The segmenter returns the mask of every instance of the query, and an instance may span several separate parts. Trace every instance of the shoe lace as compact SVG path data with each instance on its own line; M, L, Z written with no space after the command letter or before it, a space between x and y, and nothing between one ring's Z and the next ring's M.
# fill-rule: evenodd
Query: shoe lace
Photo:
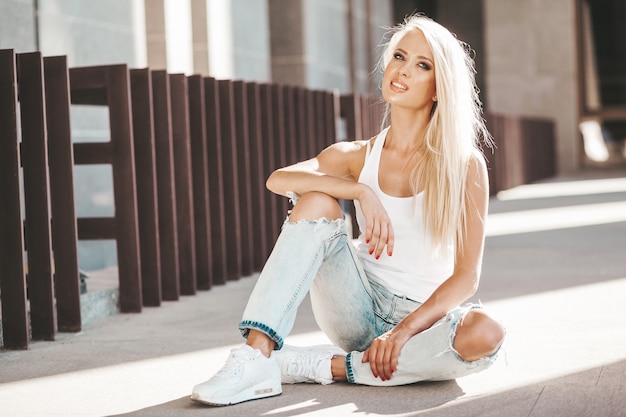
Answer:
M230 354L222 368L217 372L216 376L226 376L235 375L239 374L247 362L254 358L251 353L242 351L238 349L233 349Z
M295 377L305 378L311 380L315 380L316 378L317 368L320 366L321 358L317 356L312 356L305 354L300 354L288 362L287 372L290 376Z

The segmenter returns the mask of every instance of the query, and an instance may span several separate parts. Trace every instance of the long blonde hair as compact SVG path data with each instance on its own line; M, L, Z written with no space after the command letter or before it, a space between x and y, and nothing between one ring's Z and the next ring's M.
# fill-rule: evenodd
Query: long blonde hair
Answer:
M382 69L386 68L391 59L399 41L406 32L417 29L423 32L433 54L437 97L425 135L424 147L420 160L411 171L410 182L412 190L416 195L423 186L424 194L424 218L432 240L436 247L440 249L452 242L456 243L458 250L463 250L462 244L466 227L467 199L466 182L470 158L478 151L481 140L491 143L482 115L482 109L475 80L474 62L468 45L459 40L443 26L422 15L412 15L393 29L393 34L385 48L381 60ZM385 113L389 114L389 104Z

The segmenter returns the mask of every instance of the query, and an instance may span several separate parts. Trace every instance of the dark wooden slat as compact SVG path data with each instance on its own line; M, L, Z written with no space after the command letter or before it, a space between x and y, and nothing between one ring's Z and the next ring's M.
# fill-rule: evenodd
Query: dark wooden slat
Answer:
M54 303L54 292L52 271L50 215L48 195L49 191L46 122L42 55L38 52L23 54L18 54L18 84L22 132L22 161L24 181L24 200L26 224L25 230L26 246L28 257L28 291L30 302L32 340L54 340L56 329L56 313Z
M174 163L175 193L179 258L180 291L182 295L192 295L196 293L197 288L195 242L191 171L188 95L187 77L183 74L170 74L173 149Z
M271 173L277 166L274 148L275 147L273 105L272 107L273 98L271 85L267 84L260 85L260 95L261 141L264 149L263 154L263 165L264 173L263 177L267 179ZM266 195L266 201L267 207L265 221L267 225L267 230L265 237L267 251L264 258L268 257L280 230L280 223L276 215L279 205L279 197L271 193Z
M236 280L240 278L242 273L241 234L240 212L238 180L237 147L235 134L234 95L232 81L228 80L218 80L220 111L221 141L222 147L225 217L226 228L228 232L226 242L227 275L229 280Z
M107 105L109 110L110 150L111 158L109 162L112 166L115 207L115 235L117 251L119 278L119 304L121 312L141 312L142 305L141 270L135 172L129 73L128 66L122 65L70 68L70 83L71 103L79 104ZM75 146L75 164L82 163L79 147ZM84 152L91 155L88 159L99 159L89 151ZM99 92L100 96L91 96L94 91ZM100 143L100 149L106 149ZM80 146L88 148L88 144ZM79 240L81 235L79 226Z
M296 130L296 104L294 95L295 93L295 88L291 86L284 86L282 89L283 97L284 119L283 117L284 125L284 141L286 148L286 154L285 165L290 165L298 162L297 157L297 139L298 141Z
M197 288L205 290L212 288L212 270L213 266L211 244L210 239L211 233L209 197L209 185L208 162L205 112L204 79L199 75L188 76L190 137L193 196L193 208L195 229Z
M356 99L354 95L350 94L335 98L339 108L334 110L345 120L346 133L348 141L360 139L356 135L362 135L361 130L362 125L359 123L360 111L360 101ZM316 94L316 120L324 120L323 127L325 128L319 133L318 142L319 146L326 145L324 141L328 133L328 129L326 125L326 116L327 112L326 107L328 103L324 93L320 92ZM358 226L356 220L356 211L353 201L344 200L341 203L346 215L350 216L352 223L352 238L358 237L359 233Z
M226 238L226 224L225 220L224 191L222 155L222 144L220 140L221 134L219 91L217 87L217 81L212 78L205 78L206 122L207 130L207 150L209 173L209 196L211 220L211 243L213 262L213 283L217 285L224 284L227 279Z
M521 122L522 136L523 140L522 145L522 152L524 168L524 183L531 183L543 179L552 177L556 175L556 161L555 128L553 120L532 118L522 118Z
M301 87L293 87L292 95L293 105L292 117L293 121L293 129L292 133L294 136L293 142L294 148L292 152L294 161L298 162L303 160L302 153L302 148L306 145L305 141L303 117L304 106L302 101L302 97L300 93Z
M89 143L73 143L74 157L74 163L77 165L111 164L112 160L112 149L113 147L111 142L93 142Z
M77 244L77 230L74 197L73 158L70 119L69 75L66 56L44 58L46 113L48 137L50 196L52 223L52 242L55 269L54 276L58 331L77 332L82 329L80 303L80 281Z
M158 205L157 198L155 142L153 128L152 86L150 70L146 69L135 69L130 71L133 126L133 135L135 156L137 191L137 204L140 215L138 219L141 260L142 292L143 306L159 306L162 300L161 279L160 240L158 222Z
M0 290L2 314L3 342L5 349L27 349L29 344L29 334L23 258L23 223L20 202L20 194L19 173L20 169L17 127L17 97L16 58L13 50L0 50L0 214L0 273Z
M162 295L164 300L178 300L180 295L179 257L176 213L172 134L170 100L170 92L169 75L164 71L153 71L152 75L155 143L157 172L159 225L162 281Z
M324 148L336 142L337 138L337 121L340 117L340 97L335 93L330 91L324 93L325 95L326 110L325 115L326 136L327 140L323 147Z
M314 91L314 101L315 111L314 122L317 127L316 145L318 149L323 149L327 141L326 134L327 136L327 130L325 124L325 120L324 91ZM350 125L348 120L346 126L348 132L350 132ZM349 134L347 139L353 139Z
M285 123L285 112L283 86L279 85L271 85L272 103L272 112L274 131L273 130L274 137L271 138L275 155L275 161L276 165L272 170L286 166L288 163ZM278 225L282 225L287 213L288 207L288 200L279 196L275 196L278 200L277 206L277 210L274 214ZM276 240L277 234L274 238Z
M71 103L76 104L97 105L106 106L109 104L107 92L109 85L108 75L109 71L109 67L105 66L96 66L92 67L83 67L74 69L70 69L71 85Z
M77 218L77 224L78 238L81 240L107 240L116 238L116 223L115 218L86 217L84 218Z
M129 72L126 65L109 66L107 92L109 108L109 122L113 155L113 164L112 164L116 218L117 253L120 282L120 311L125 312L140 312L142 308L141 273L137 206L132 126Z
M362 134L362 139L364 140L370 137L371 133L371 127L370 129L371 119L371 114L369 106L369 96L360 96L360 106L362 110L361 115L361 121L360 119Z
M341 96L340 102L341 108L341 115L345 120L347 139L350 140L359 140L363 139L362 126L360 123L361 117L360 96L353 94ZM317 117L323 118L323 115L318 115Z
M503 132L503 118L493 114L486 114L485 119L486 125L494 141L494 147L493 152L485 153L487 158L489 179L490 194L494 195L504 187L504 180L503 176L504 168L501 164L501 158L498 157L499 153L503 152L503 148L507 145L501 139Z
M236 149L236 155L238 167L238 173L239 207L241 231L241 249L242 267L241 274L244 276L250 276L254 270L254 250L253 225L253 204L256 205L252 200L252 178L250 162L250 141L248 107L247 91L243 81L233 81L234 101L234 109L236 132L235 131Z
M250 159L251 204L254 214L252 225L253 229L254 260L254 269L258 271L262 268L268 255L269 256L266 236L268 232L268 228L265 220L267 215L268 208L266 204L268 193L265 186L266 177L266 173L264 165L264 154L266 151L263 141L261 117L261 97L259 84L249 82L246 86L247 92L247 102L249 127Z
M310 158L318 154L322 150L318 148L316 139L317 135L317 131L315 122L314 118L315 114L315 100L313 91L309 90L305 90L305 100L306 102L305 111L307 146L305 151L306 153L306 158Z

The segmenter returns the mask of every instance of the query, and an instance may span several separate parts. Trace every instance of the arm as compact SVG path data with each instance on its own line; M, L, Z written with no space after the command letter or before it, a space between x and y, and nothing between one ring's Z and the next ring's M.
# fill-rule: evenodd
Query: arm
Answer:
M324 193L339 199L358 200L364 215L366 224L366 240L370 246L370 253L378 258L386 246L389 254L393 253L393 232L391 221L376 194L367 185L359 183L357 179L363 166L365 155L365 140L356 142L339 142L330 146L313 158L275 171L271 174L266 183L268 189L276 194L286 196L288 192L293 192L299 195L314 191Z
M485 221L487 213L489 195L486 165L483 158L479 156L472 158L468 172L467 191L467 231L464 238L464 253L458 253L453 274L437 288L433 294L416 310L403 319L395 328L374 340L372 344L365 352L362 362L369 362L373 373L376 377L380 376L382 380L390 379L397 366L397 359L401 349L408 340L415 335L427 329L451 310L462 303L474 294L478 287L484 247L485 231Z
M363 185L356 182L355 177L355 172L358 167L357 161L362 145L358 142L339 142L328 147L315 157L299 163L276 170L269 177L266 183L267 188L276 194L286 196L289 191L301 195L313 191L323 192L335 198L348 199L358 199L359 193L363 191Z

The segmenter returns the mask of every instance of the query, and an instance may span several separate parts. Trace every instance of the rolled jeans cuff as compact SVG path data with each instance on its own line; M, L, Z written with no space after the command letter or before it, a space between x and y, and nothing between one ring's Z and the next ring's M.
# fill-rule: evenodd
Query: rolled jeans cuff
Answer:
M261 332L265 334L272 340L276 343L275 350L279 350L283 347L284 342L283 338L279 336L275 330L268 326L262 323L256 321L246 320L242 320L239 325L239 329L242 335L247 339L250 330L254 329Z

